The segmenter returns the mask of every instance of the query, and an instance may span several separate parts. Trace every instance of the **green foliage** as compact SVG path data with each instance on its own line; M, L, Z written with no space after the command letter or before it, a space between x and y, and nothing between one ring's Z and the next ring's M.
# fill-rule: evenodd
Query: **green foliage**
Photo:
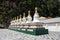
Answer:
M0 15L4 16L1 18L0 19L0 23L3 22L5 21L3 20L9 20L14 17L17 16L21 15L19 14L23 15L24 12L27 14L28 10L31 10L31 15L33 18L34 10L34 9L37 5L38 9L38 12L40 16L46 16L44 17L52 16L53 17L60 16L60 1L58 0L8 0L9 1L8 5L10 5L11 6L9 6L4 5L7 3L4 3L3 5L4 0L2 2L2 0L0 2ZM14 8L12 3L11 5L10 4L11 2L15 3L16 7L15 6ZM6 0L4 1L8 1ZM26 16L27 16L28 15L26 15Z

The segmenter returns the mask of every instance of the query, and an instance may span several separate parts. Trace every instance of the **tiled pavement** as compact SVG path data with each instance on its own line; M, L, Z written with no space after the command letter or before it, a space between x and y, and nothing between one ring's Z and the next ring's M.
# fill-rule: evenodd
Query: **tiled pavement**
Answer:
M0 40L60 40L60 32L49 32L49 34L44 35L40 35L36 36L28 34L23 33L10 30L6 29L0 29Z

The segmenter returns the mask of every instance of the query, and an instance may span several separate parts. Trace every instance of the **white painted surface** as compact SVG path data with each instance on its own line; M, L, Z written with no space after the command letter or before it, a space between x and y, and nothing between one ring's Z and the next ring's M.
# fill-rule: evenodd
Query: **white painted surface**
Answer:
M35 13L34 16L34 18L33 22L36 23L34 22L39 22L39 23L43 22L45 25L42 26L44 27L50 31L60 31L60 17L56 18L54 18L43 20L39 20L39 16L38 13ZM16 25L16 23L17 25L16 20L12 21L11 20L11 25ZM32 27L28 27L31 28L38 28L35 26L30 26ZM23 26L20 26L21 29ZM12 26L15 27L17 26ZM15 23L14 24L14 22L15 22ZM53 25L53 23L54 23L54 24ZM10 25L10 27L11 27L11 26Z
M24 33L20 32L18 32L6 29L0 29L0 40L60 40L60 32L49 32L49 34L43 35L39 35L37 36Z
M49 23L60 22L60 17L56 17L58 18L53 18L44 20L44 23Z
M55 23L53 24L44 24L43 27L44 27L50 31L59 31L60 33L60 24L58 22L57 24Z
M58 26L57 29L60 33L60 26Z

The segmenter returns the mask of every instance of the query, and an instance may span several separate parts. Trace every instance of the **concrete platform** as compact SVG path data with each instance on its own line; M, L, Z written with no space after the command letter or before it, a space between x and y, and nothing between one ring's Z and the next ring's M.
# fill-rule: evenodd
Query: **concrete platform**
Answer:
M0 29L0 40L60 40L60 32L49 32L49 34L43 35L38 35L38 36L27 34L23 33L10 30L6 29Z

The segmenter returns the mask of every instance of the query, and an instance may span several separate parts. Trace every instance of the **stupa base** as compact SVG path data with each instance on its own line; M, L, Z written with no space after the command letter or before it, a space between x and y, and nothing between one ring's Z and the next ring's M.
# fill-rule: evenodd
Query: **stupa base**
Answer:
M16 31L25 33L35 35L39 35L48 34L48 29L42 28L9 28L9 29Z

